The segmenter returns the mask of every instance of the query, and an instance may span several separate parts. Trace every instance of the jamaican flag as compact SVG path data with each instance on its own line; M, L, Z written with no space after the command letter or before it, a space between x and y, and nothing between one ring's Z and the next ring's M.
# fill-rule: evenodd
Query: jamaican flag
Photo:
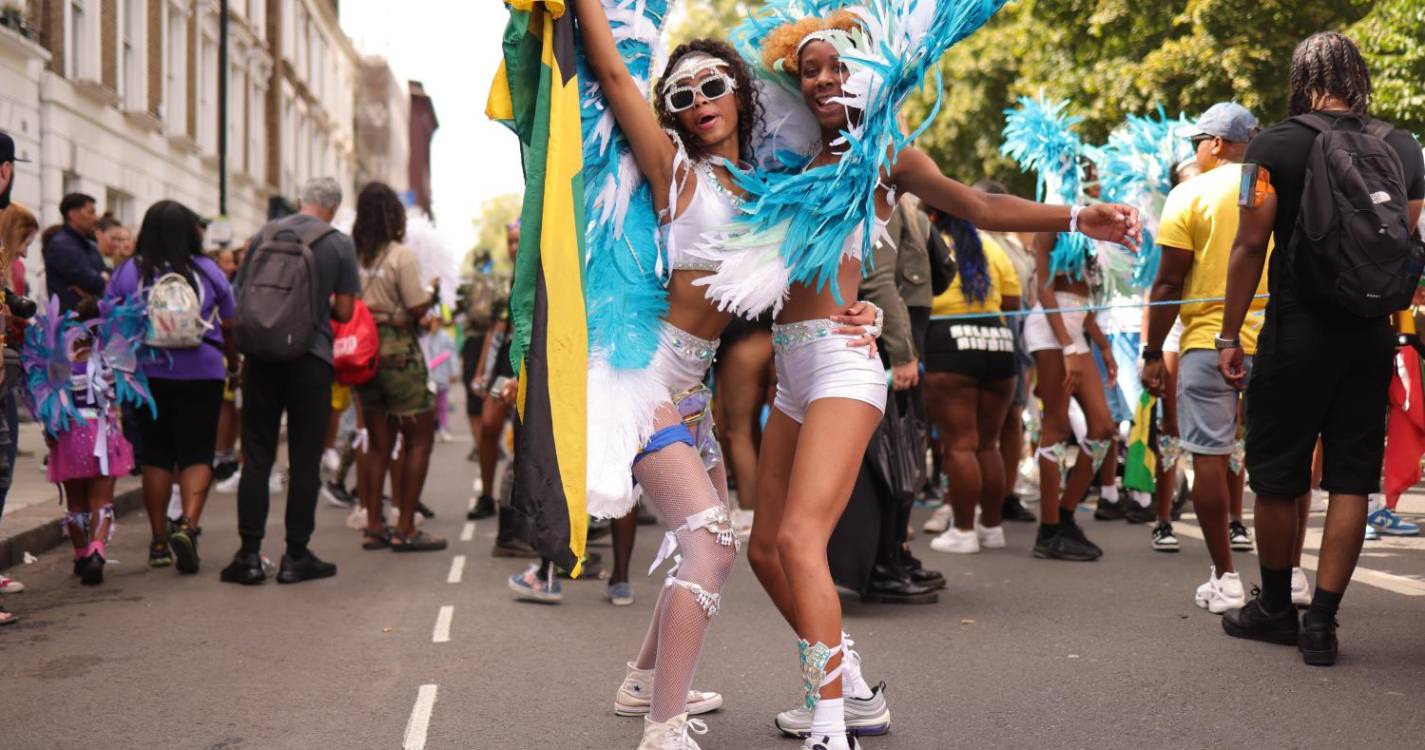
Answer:
M1134 415L1133 425L1128 438L1127 458L1124 470L1124 485L1127 489L1153 493L1156 488L1156 474L1158 469L1156 410L1157 399L1145 389L1140 396L1140 401Z
M486 114L510 127L519 137L526 182L521 222L521 238L510 305L513 330L512 363L519 376L514 498L515 511L533 528L531 542L540 553L577 576L586 541L586 391L588 340L582 287L583 219L582 146L578 81L575 71L575 22L564 0L508 0L511 14L503 39L503 61L491 91Z

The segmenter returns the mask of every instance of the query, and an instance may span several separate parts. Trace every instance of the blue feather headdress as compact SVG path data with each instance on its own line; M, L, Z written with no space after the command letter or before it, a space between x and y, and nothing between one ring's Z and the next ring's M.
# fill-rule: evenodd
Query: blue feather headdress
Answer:
M1082 201L1084 144L1073 128L1082 118L1066 114L1068 101L1047 101L1042 96L1038 98L1021 97L1018 108L1006 111L1006 125L1003 132L1004 142L1000 151L1018 162L1022 171L1037 173L1036 200L1052 204L1071 205ZM1064 232L1060 233L1050 256L1050 277L1065 273L1082 280L1092 249L1092 241L1082 234Z
M1105 146L1091 151L1097 167L1102 200L1125 204L1138 209L1144 225L1143 238L1137 255L1129 266L1125 280L1128 293L1141 291L1151 285L1156 275L1161 252L1155 240L1164 203L1173 186L1173 171L1179 163L1192 156L1191 142L1177 134L1180 129L1192 123L1184 116L1169 120L1161 108L1153 117L1129 116L1124 124L1113 132ZM1110 249L1122 252L1122 246L1112 245Z
M42 306L31 325L25 329L25 340L22 356L26 387L23 391L32 414L53 436L67 431L74 425L83 421L71 389L71 380L74 374L71 349L85 334L85 328L72 313L60 313L58 296L52 296L48 303Z
M100 302L100 316L93 326L97 348L107 380L114 385L116 403L147 409L156 419L157 409L149 387L146 375L139 363L139 355L148 325L146 306L141 295L136 293L122 300L105 299Z
M618 127L579 44L578 71L581 89L586 230L584 289L590 348L600 353L615 369L638 369L648 365L658 344L659 322L667 310L667 294L661 283L662 267L657 220L653 207L651 189L636 165L623 132ZM603 0L605 12L627 69L646 94L668 7L667 0Z
M723 270L700 281L722 307L753 316L780 304L788 283L808 283L824 290L835 279L849 239L859 231L859 245L848 248L868 260L876 229L876 190L882 174L894 163L895 156L919 135L938 109L941 79L937 62L948 48L986 23L1006 0L770 0L732 32L733 44L762 81L766 114L761 143L753 145L763 170L734 171L739 185L747 194L739 236L725 247L737 258L723 260ZM833 146L845 150L836 164L802 170L815 156L819 134L790 74L766 68L761 57L763 45L773 30L809 17L824 17L839 9L853 13L861 24L837 50L850 71L839 102L860 112L859 120L849 123ZM920 129L902 134L896 118L906 99L922 85L930 69L935 69L936 104Z

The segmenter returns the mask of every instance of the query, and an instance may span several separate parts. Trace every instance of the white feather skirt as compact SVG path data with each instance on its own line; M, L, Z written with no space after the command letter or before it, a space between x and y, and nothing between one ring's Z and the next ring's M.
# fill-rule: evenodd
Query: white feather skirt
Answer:
M652 368L636 370L618 370L610 366L606 359L593 352L588 379L587 506L588 513L597 518L617 518L627 514L636 501L631 468L634 460L655 430L655 416L659 407L669 402L669 393Z

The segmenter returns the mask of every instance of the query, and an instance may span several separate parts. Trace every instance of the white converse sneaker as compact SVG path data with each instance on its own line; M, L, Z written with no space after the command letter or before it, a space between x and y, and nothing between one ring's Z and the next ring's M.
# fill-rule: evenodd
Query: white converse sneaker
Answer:
M1194 597L1194 603L1201 608L1208 608L1209 604L1216 593L1218 576L1216 575L1215 566L1211 566L1209 578L1207 582L1201 585L1196 589Z
M237 493L241 478L241 471L239 470L234 472L231 476L224 480L215 484L212 489L219 494L233 494Z
M1224 574L1216 580L1216 591L1207 608L1213 614L1224 614L1227 610L1244 607L1246 603L1246 598L1238 572Z
M651 706L653 675L653 670L640 670L631 662L626 665L628 671L624 680L617 692L614 704L615 714L623 717L644 716L649 714ZM687 715L699 715L715 711L723 705L723 697L719 693L694 690L689 690L687 698Z
M930 541L930 548L939 552L959 554L974 554L980 552L980 540L975 531L963 531L952 527Z
M844 695L844 712L848 735L876 736L885 734L890 731L890 714L885 697L885 682L872 687L872 695L864 700ZM800 706L777 715L775 725L784 735L807 738L811 729L813 710Z
M1308 579L1301 567L1294 567L1292 571L1291 584L1291 600L1293 605L1305 607L1310 605L1312 597L1312 589Z
M950 527L952 514L952 508L948 502L936 508L929 519L923 524L923 530L927 533L939 534L944 532Z
M642 740L637 750L702 750L693 738L692 734L705 735L708 731L707 725L698 719L689 719L688 714L681 714L670 719L666 722L654 722L645 717L645 728Z
M834 737L823 736L819 737L808 737L803 744L801 750L862 750L855 736L849 733Z
M1002 526L990 527L981 526L977 521L975 529L979 544L983 549L1002 549L1007 546L1004 531Z

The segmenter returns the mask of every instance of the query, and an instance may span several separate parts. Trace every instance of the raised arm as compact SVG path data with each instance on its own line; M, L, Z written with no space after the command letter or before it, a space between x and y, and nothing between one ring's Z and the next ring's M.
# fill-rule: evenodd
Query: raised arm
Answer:
M629 143L640 170L653 188L654 209L665 210L669 186L672 181L672 163L676 152L672 141L663 130L646 97L628 71L618 49L600 0L574 0L574 8L589 65L598 80L601 89Z
M1060 232L1070 229L1071 207L1040 204L1008 195L993 195L978 191L944 175L932 159L920 150L912 147L901 151L891 172L891 178L897 188L915 194L927 204L952 215L966 219L982 230L995 231ZM1140 230L1138 212L1130 207L1114 204L1097 204L1081 209L1077 229L1092 238L1118 243L1136 249Z

